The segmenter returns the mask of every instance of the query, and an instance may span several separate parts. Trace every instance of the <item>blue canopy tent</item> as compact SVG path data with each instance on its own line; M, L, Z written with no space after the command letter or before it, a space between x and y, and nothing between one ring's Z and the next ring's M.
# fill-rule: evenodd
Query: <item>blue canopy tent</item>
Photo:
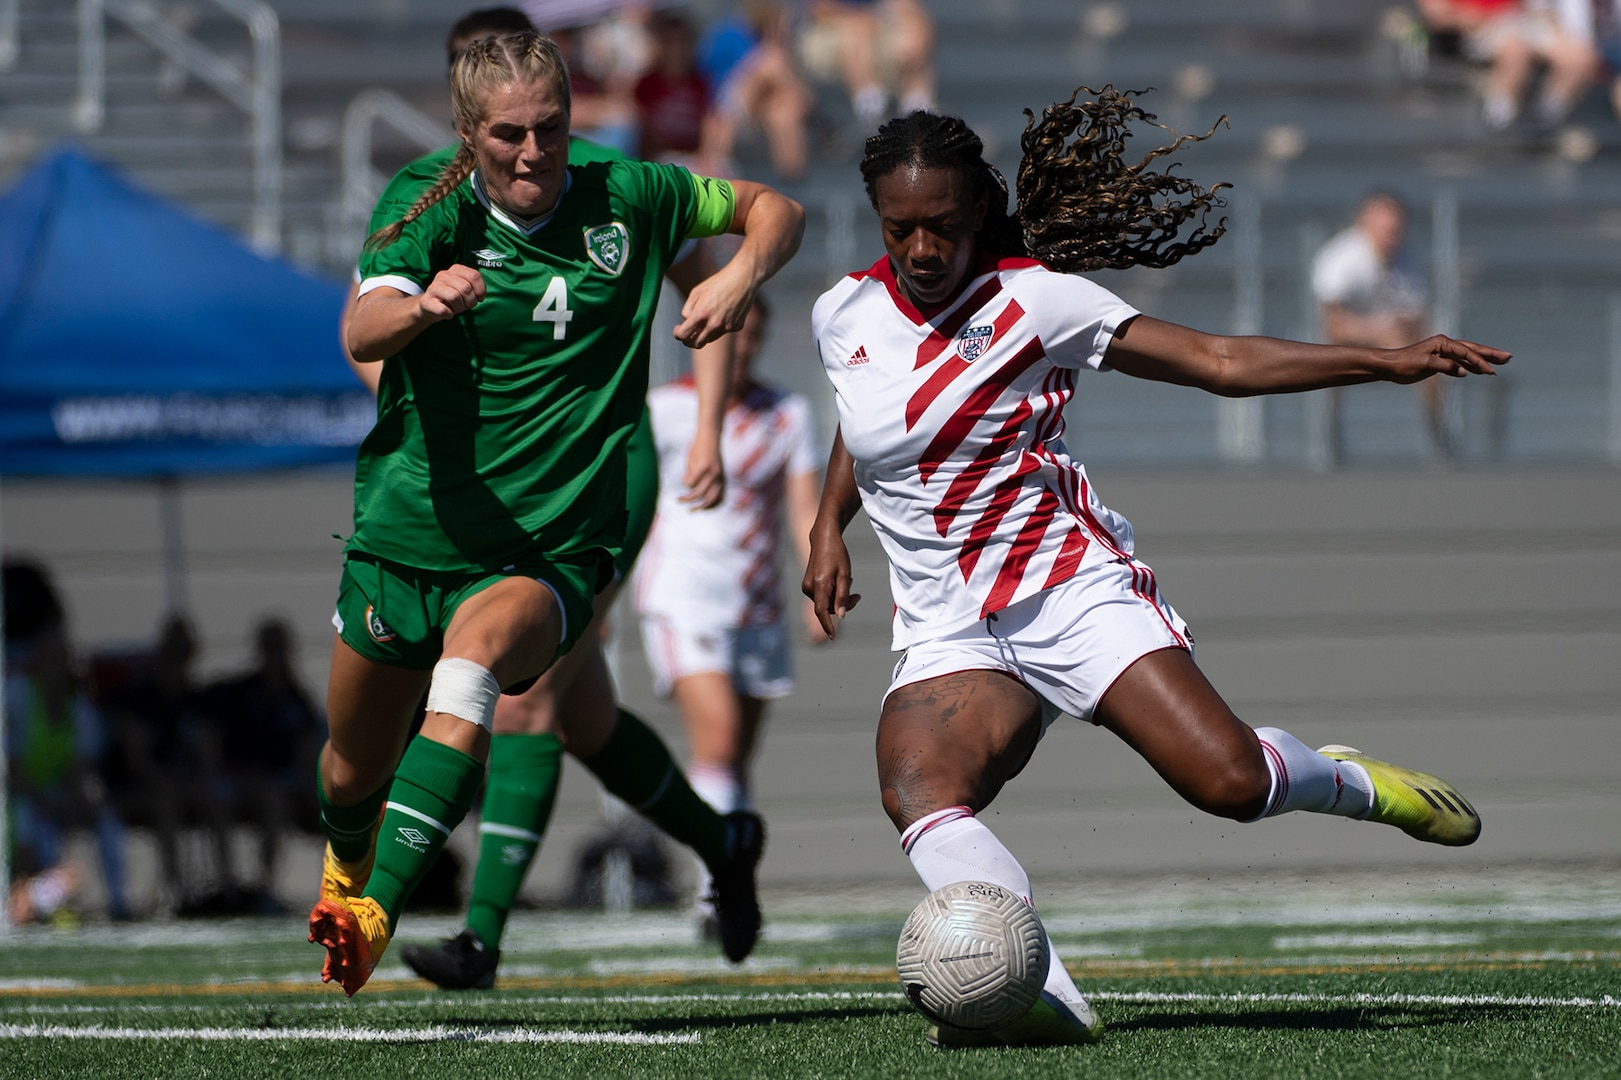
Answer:
M159 482L170 605L186 606L176 486L187 475L255 472L348 462L375 418L375 402L347 369L336 337L344 289L254 252L236 238L137 188L72 147L48 153L0 201L0 477L127 478ZM0 881L4 875L5 845L0 842Z
M336 336L344 289L253 251L234 237L133 186L107 167L66 146L46 156L0 200L0 476L142 478L161 482L170 604L185 606L176 491L178 478L201 474L258 472L353 461L355 449L375 418L375 404L346 368Z
M43 158L0 202L0 475L128 477L175 477L201 473L250 472L353 460L355 448L375 417L375 406L344 365L336 334L344 290L275 259L258 255L232 236L132 186L115 173L68 147Z

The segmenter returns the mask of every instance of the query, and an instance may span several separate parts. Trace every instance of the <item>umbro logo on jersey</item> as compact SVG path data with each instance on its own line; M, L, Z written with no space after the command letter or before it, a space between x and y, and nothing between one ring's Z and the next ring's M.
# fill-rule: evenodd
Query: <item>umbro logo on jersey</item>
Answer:
M365 619L368 631L375 641L382 643L394 640L397 636L395 632L385 624L375 612L372 605L368 605L365 614Z
M497 268L503 268L505 260L515 257L511 254L501 252L490 248L486 248L473 252L475 259L480 267Z
M965 362L971 363L984 353L991 343L994 333L994 327L989 325L965 328L958 336L956 343L956 351Z
M859 346L846 362L851 367L863 365L869 363L869 358L864 346Z

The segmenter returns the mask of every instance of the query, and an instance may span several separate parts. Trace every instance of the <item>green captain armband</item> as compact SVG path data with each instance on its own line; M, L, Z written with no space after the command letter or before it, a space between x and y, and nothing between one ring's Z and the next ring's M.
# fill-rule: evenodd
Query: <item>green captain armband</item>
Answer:
M726 180L691 175L696 199L687 232L688 238L702 238L720 235L728 231L732 223L737 201L735 192L730 182Z

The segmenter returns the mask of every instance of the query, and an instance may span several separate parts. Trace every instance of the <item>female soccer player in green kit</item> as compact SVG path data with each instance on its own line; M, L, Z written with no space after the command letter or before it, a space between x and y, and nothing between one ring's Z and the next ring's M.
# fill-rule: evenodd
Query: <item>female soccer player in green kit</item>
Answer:
M362 363L390 357L379 391L379 422L360 448L354 526L339 596L328 708L331 737L321 756L320 793L329 851L309 936L328 950L322 978L358 992L389 941L400 907L477 794L497 696L534 678L579 638L624 537L625 444L639 419L647 386L648 336L662 276L685 239L731 232L744 237L736 257L690 293L675 335L694 348L740 326L758 288L794 254L803 230L803 209L763 184L696 177L678 167L626 162L567 168L569 100L566 65L549 37L522 32L475 42L452 70L452 102L462 146L443 176L411 203L380 202L361 267L361 294L346 336L351 354ZM695 847L757 921L752 874L762 841L757 829L719 818ZM614 755L626 769L646 769L657 738L621 724L614 736L637 741ZM428 696L422 733L405 745L411 717L425 689Z

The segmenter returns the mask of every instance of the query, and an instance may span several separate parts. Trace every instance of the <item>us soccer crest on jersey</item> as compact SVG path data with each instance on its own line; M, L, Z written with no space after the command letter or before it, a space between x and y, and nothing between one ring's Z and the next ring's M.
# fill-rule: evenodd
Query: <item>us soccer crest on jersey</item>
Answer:
M956 342L956 352L964 362L971 363L980 357L990 345L993 339L995 327L991 325L980 325L964 329L958 336Z

